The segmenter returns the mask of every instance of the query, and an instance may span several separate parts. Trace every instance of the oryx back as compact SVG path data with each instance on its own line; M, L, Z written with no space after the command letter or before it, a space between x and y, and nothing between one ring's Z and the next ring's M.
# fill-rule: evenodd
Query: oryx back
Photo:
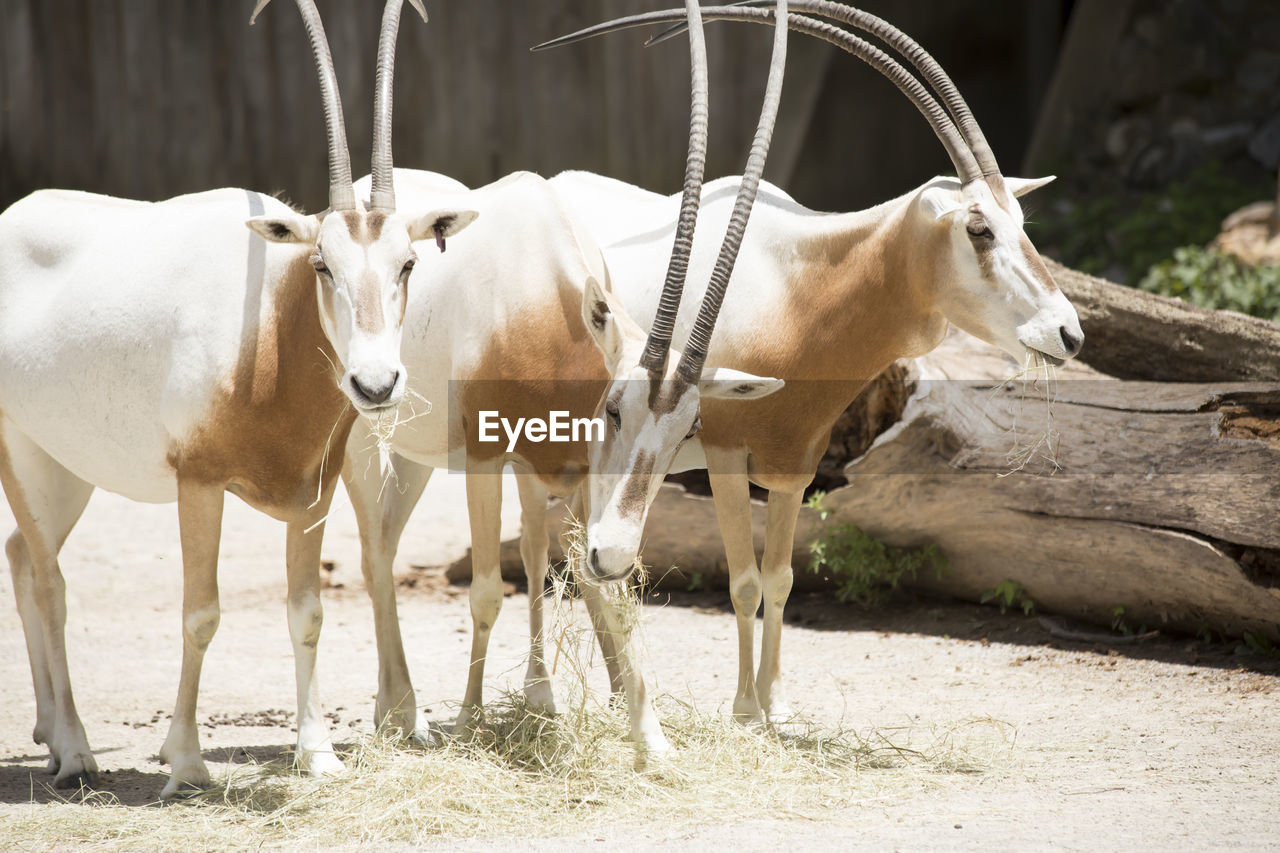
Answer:
M233 385L243 355L258 361L276 354L256 352L260 328L272 317L277 288L306 251L263 241L243 225L248 217L286 208L279 200L248 191L223 189L156 203L135 202L77 192L47 191L33 194L0 214L0 411L70 471L87 481L138 500L167 501L177 497L172 456L208 419L217 397ZM310 266L298 270L311 282Z

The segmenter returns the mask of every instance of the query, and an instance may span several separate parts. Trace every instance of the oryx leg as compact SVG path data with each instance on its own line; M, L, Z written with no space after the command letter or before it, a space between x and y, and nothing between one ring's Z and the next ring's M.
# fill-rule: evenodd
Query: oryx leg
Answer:
M183 653L177 701L167 736L159 753L160 761L171 764L171 775L162 792L163 799L209 786L210 775L201 755L196 724L196 708L203 657L217 629L220 619L217 578L217 567L224 496L223 486L194 482L178 477L178 510L183 563Z
M65 582L56 558L67 536L80 517L94 487L73 475L7 422L0 420L0 480L19 527L6 542L16 599L27 645L37 704L36 722L33 739L50 747L49 771L56 773L55 786L64 788L96 783L97 767L74 703L65 646Z
M589 597L584 594L582 596L588 612L596 639L604 658L610 683L612 701L621 701L625 699L622 675L617 656L617 650L613 634L607 630L601 609L599 596ZM585 507L586 493L585 484L570 497L568 508L568 518L577 521L584 522L587 516ZM571 551L568 535L568 524L561 532L562 551L568 556ZM573 573L578 589L582 590L586 585L576 565L569 565L568 570Z
M543 713L555 714L555 702L545 657L544 614L544 595L549 547L549 539L546 526L547 490L534 475L517 471L516 476L522 511L521 554L528 584L530 645L529 660L524 685L525 698L531 707Z
M314 776L338 773L345 767L334 751L327 722L324 718L315 673L318 643L323 621L323 611L320 596L320 562L325 518L336 486L334 480L322 497L301 520L291 521L287 526L286 561L288 584L287 614L294 655L298 707L296 765Z
M605 653L615 661L631 724L631 737L640 752L641 757L669 752L671 747L662 731L638 665L640 655L634 645L631 621L634 617L626 614L625 593L619 584L611 584L607 592L592 583L582 582L579 587L590 614L603 650L613 649L612 655Z
M469 595L473 624L472 643L467 685L455 730L460 733L474 726L482 717L484 668L491 631L502 607L503 589L500 568L500 536L502 488L502 459L498 458L487 462L469 462L466 477L466 488L472 543L472 577Z
M415 693L409 675L398 618L393 572L393 565L401 535L434 469L419 465L395 454L391 456L393 478L384 485L375 446L371 446L367 436L358 436L354 430L348 445L343 477L356 515L362 546L362 572L373 607L375 636L378 654L378 690L375 706L375 724L410 734L425 742L431 740L426 718L417 710Z
M600 596L588 596L584 588L590 585L585 582L579 582L579 589L584 590L582 594L597 642L601 650L610 682L611 704L615 704L619 701L625 699L625 688L622 669L619 660L619 649L616 639L616 634L610 629L603 610Z
M749 492L745 455L741 453L717 453L708 447L707 454L709 478L729 569L731 601L736 615L739 657L739 676L733 707L734 717L742 723L755 723L764 720L754 673L754 626L762 595L762 579L756 561L752 532Z
M784 608L792 587L793 573L791 562L798 513L803 499L803 491L787 492L771 490L769 494L765 547L762 560L763 576L763 632L760 663L756 686L759 702L767 720L772 723L785 722L792 714L783 699L779 683L780 663L780 645Z

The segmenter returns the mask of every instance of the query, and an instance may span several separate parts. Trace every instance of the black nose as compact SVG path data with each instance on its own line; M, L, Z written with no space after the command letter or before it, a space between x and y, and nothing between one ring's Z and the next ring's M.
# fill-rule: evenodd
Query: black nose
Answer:
M600 572L598 558L598 551L593 547L589 552L588 559L590 568L593 574L598 575Z
M375 405L384 403L390 398L399 378L399 371L393 371L381 383L374 385L365 383L357 376L352 375L352 383L356 391L370 403Z
M1060 336L1063 344L1068 356L1074 357L1081 349L1083 342L1083 334L1079 338L1073 334L1063 325L1060 329Z

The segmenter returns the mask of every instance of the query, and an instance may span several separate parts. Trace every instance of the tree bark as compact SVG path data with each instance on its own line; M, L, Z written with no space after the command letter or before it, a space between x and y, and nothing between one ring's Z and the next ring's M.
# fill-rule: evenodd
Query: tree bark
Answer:
M916 386L899 421L844 471L850 483L824 498L837 519L854 523L873 536L895 545L937 544L949 558L949 573L941 580L922 577L920 583L972 600L1006 580L1014 580L1040 608L1108 625L1120 607L1127 623L1195 632L1205 628L1232 634L1259 630L1275 638L1280 617L1280 534L1273 520L1280 483L1280 384L1251 382L1179 384L1121 381L1084 369L1072 369L1049 390L1006 385L985 344L956 335L943 348L915 362Z
M1272 322L1229 311L1215 311L1109 282L1049 261L1048 265L1059 286L1076 307L1087 339L1080 360L1115 378L1179 382L1280 381L1280 327Z

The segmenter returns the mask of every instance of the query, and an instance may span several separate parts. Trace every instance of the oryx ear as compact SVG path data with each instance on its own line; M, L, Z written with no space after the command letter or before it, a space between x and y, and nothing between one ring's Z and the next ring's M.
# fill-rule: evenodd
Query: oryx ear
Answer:
M1014 197L1020 197L1044 186L1055 180L1057 176L1049 176L1041 178L1022 178L1006 177L1004 181L1007 188Z
M934 220L939 220L962 209L964 205L963 193L957 183L952 186L935 184L927 187L921 192L920 203L927 215Z
M594 276L588 276L583 287L582 316L584 324L603 355L607 369L611 373L615 370L622 356L623 338L617 316L608 296Z
M319 228L318 216L310 215L293 214L291 215L252 218L246 221L247 227L269 242L292 244L314 244L318 238Z
M411 220L408 229L412 242L434 238L440 251L444 252L446 248L445 238L452 236L463 230L479 216L478 210L467 210L442 209L432 211Z
M724 399L751 400L761 398L780 390L785 384L782 379L760 377L747 373L727 368L710 368L703 371L699 383L699 392L703 399Z

